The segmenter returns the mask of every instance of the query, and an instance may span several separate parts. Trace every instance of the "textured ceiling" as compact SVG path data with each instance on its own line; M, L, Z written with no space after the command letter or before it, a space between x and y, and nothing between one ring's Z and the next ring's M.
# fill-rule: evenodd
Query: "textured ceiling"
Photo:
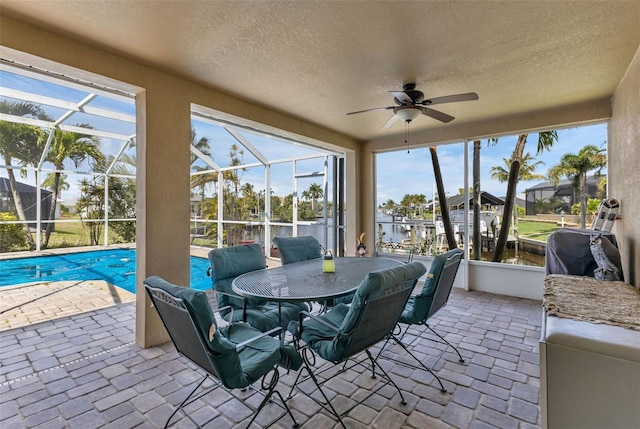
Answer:
M400 90L404 82L415 82L428 98L473 91L479 94L480 100L439 105L437 109L456 117L455 124L537 111L611 96L640 45L640 1L554 1L292 1L26 1L0 0L0 13L209 86L238 97L363 140L404 132L401 122L386 131L381 128L392 113L379 111L347 116L347 112L394 104L389 90ZM423 115L412 122L412 130L448 126Z

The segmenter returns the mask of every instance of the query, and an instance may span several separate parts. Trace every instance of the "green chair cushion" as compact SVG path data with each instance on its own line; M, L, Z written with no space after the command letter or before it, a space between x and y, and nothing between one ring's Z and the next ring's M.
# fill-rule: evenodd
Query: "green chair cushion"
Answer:
M339 362L345 358L344 353L348 344L349 337L356 326L358 319L367 299L373 299L396 292L407 287L414 287L417 281L426 271L424 265L418 262L414 262L400 266L369 273L363 280L356 291L350 306L339 304L324 314L303 322L302 333L300 337L324 359L335 362ZM295 335L298 331L297 322L292 322L287 329ZM325 326L319 320L323 320L338 327L338 332Z
M429 272L426 277L425 281L420 294L422 296L433 296L439 277L439 276L446 261L451 251L446 253L438 255L433 259Z
M320 258L322 257L321 245L315 237L311 236L287 237L277 236L272 239L278 250L282 264L286 264Z
M287 302L281 303L281 310L278 309L278 303L272 302L266 302L262 304L254 306L248 306L246 311L247 323L264 332L272 329L278 327L286 328L286 324L291 320L297 319L300 312L309 310L305 303L291 303ZM221 313L222 317L229 322L237 322L242 321L242 311L238 310L233 312L233 320L229 311ZM280 320L284 326L281 326Z
M247 385L257 380L277 364L281 358L280 349L280 341L272 337L266 336L251 342L250 345L240 348L238 352L242 375L250 382ZM235 323L221 328L222 333L227 337L229 341L235 345L251 339L261 334L261 332L248 324L242 323ZM226 375L230 371L224 371L227 378L230 383L233 379L234 375L230 374Z
M146 278L145 283L152 287L160 289L177 298L182 299L194 322L210 352L209 356L220 380L226 388L244 388L255 382L277 364L285 362L291 369L298 370L303 360L292 345L282 345L279 339L268 336L260 338L237 350L236 345L261 335L261 331L245 323L239 323L221 327L216 324L215 317L204 292L171 284L156 276Z
M223 294L217 294L217 301L219 307L231 306L235 309L242 309L243 305L243 299L239 297L232 289L232 283L236 276L249 272L266 268L266 261L260 245L254 243L245 245L233 246L221 249L213 249L209 252L208 257L211 269L212 287L217 291L225 293ZM266 301L259 299L248 299L248 306L257 305Z
M244 245L232 246L222 249L213 249L209 252L208 256L212 271L212 280L214 283L220 279L233 278L248 272L266 268L266 263L262 248L258 243Z
M316 238L311 236L287 237L277 236L273 238L274 244L278 249L282 265L314 259L318 259L322 257L322 247ZM319 304L325 304L329 306L333 306L339 303L349 304L354 296L350 294L345 296L329 300L319 300Z
M329 311L321 315L304 320L303 325L304 329L301 338L307 343L323 340L330 340L336 336L343 321L349 310L349 306L345 304L338 304ZM299 321L293 321L288 325L287 329L291 334L298 338L298 333ZM320 321L321 320L335 326L335 330Z
M220 335L214 315L205 293L202 291L195 290L187 287L183 287L172 284L157 276L153 276L146 279L145 283L154 288L158 288L177 298L182 299L189 312L192 316L203 338L204 338L212 353L221 354L227 353L235 351L235 346L227 341L227 339ZM211 325L215 325L213 338L210 335L211 329Z
M408 301L398 321L405 324L418 324L423 322L427 316L433 300L433 296L426 296L418 295L416 296L411 296Z
M416 324L424 322L427 319L438 283L445 264L450 257L459 253L464 253L459 249L453 249L445 253L436 256L433 260L420 294L410 298L399 319L399 323L410 324Z
M264 332L279 327L285 327L290 320L297 319L299 312L309 310L305 303L281 303L280 310L277 303L257 298L243 298L237 295L232 288L233 280L238 276L245 273L266 268L265 258L260 244L248 244L218 249L212 249L208 255L211 268L213 288L218 292L225 292L217 294L218 307L232 307L234 311L225 308L219 313L227 322L238 322L243 320L243 299L247 299L246 320L249 324Z
M429 272L423 286L420 296L433 296L435 292L436 287L438 283L441 272L442 274L442 269L448 259L454 255L461 253L463 253L463 251L459 249L453 249L447 252L436 256L432 262Z

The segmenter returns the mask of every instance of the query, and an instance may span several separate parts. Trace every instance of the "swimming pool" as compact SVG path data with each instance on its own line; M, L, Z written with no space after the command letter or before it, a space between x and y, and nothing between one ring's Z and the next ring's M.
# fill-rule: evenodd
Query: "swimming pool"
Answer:
M110 249L105 250L45 256L0 260L0 286L5 286L33 282L80 280L104 280L135 294L135 275L136 253L134 249ZM191 256L190 264L191 288L205 290L211 288L211 280L206 274L209 264L208 259Z

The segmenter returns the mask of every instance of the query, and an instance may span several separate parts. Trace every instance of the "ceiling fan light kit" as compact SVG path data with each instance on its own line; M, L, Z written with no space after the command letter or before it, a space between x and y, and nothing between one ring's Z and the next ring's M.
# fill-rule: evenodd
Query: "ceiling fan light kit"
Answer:
M407 105L405 106L399 106L394 109L394 113L401 119L406 122L410 122L419 116L423 113L421 108L416 106Z

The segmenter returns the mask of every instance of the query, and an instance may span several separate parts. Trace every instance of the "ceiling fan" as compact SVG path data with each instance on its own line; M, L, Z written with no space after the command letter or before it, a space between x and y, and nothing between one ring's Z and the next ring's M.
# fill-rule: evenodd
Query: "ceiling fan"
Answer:
M442 112L425 106L455 102L478 100L479 98L477 94L473 92L425 99L423 92L415 89L416 83L405 83L402 91L390 91L394 98L395 106L390 106L368 109L347 113L349 115L378 110L393 110L394 114L383 126L383 129L390 128L396 121L400 119L408 123L422 114L431 117L444 123L452 121L454 117Z

